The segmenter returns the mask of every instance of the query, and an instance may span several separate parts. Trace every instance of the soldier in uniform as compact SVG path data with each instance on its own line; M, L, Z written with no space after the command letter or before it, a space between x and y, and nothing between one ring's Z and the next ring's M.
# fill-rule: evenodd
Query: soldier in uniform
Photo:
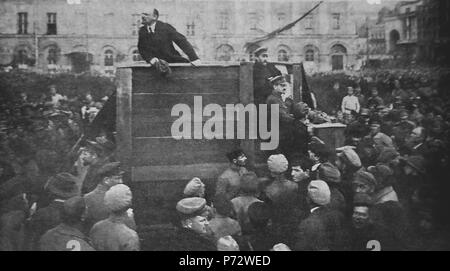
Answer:
M284 154L289 153L291 146L290 141L291 137L291 133L294 120L294 116L291 114L290 109L286 103L282 98L282 96L287 90L287 83L284 76L280 75L269 79L272 85L272 92L267 99L268 110L271 111L271 105L279 105L279 138L280 142L279 144L278 151Z
M179 201L176 206L176 209L180 218L178 228L175 235L172 239L174 247L172 248L178 251L217 251L217 242L215 239L208 235L209 230L208 227L209 223L207 219L203 214L206 206L206 200L202 198L194 197L192 198L186 198Z
M272 90L272 86L268 79L273 77L280 76L281 72L276 68L274 64L268 63L268 48L264 47L260 47L254 51L256 61L254 67L253 77L254 85L254 96L256 105L263 104L266 102L267 97L271 94Z
M140 242L136 231L127 226L127 221L129 221L132 216L132 209L130 209L132 201L132 194L130 189L127 185L119 184L114 186L106 192L104 201L110 213L110 217L99 222L94 225L90 232L90 237L95 248L100 251L140 251Z
M107 191L112 187L118 184L123 183L122 178L123 172L120 168L120 162L115 162L113 163L109 163L103 166L98 172L99 176L100 182L94 190L84 196L86 201L87 211L85 223L86 227L89 230L96 223L109 217L109 211L105 203L104 198ZM136 227L134 220L131 218L126 221L127 226L133 229L137 228Z

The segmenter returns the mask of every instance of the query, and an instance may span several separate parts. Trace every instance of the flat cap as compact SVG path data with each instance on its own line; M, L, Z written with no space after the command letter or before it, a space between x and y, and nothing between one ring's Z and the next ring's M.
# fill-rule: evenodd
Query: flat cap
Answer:
M268 78L269 82L273 85L275 85L286 82L286 78L282 75L277 75L279 76L276 76Z

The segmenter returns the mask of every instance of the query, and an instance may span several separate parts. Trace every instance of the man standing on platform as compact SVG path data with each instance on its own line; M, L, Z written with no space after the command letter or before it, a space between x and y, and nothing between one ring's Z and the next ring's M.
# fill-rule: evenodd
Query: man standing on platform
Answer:
M281 75L281 72L276 68L274 64L268 62L268 48L264 47L260 47L254 51L255 61L253 77L254 83L254 100L256 105L261 104L265 104L267 97L271 94L272 90L272 86L268 79L269 78L273 78Z
M143 59L149 63L157 66L162 60L167 63L187 63L191 62L194 66L200 64L199 58L191 45L184 35L180 34L174 27L169 24L159 21L159 11L155 8L151 14L147 13L142 13L142 20L143 26L140 28L139 33L138 50ZM174 48L173 43L180 47L183 52L188 56L189 60L181 56L179 52Z

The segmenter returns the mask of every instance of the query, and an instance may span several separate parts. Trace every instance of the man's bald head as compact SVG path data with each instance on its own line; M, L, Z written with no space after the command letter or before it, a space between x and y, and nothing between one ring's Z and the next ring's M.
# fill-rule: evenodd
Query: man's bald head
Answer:
M149 25L153 23L157 20L158 20L159 16L159 11L157 9L153 9L153 12L151 13L141 13L142 17L142 23L145 25Z

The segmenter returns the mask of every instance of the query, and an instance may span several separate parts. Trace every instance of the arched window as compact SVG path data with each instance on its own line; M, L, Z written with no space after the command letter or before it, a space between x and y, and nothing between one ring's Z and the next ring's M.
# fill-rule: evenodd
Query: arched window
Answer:
M334 71L339 70L343 70L344 68L345 57L347 53L347 50L343 45L339 44L335 44L331 49L330 51L331 55L331 62L332 70Z
M104 66L114 66L114 55L112 50L109 49L105 51L104 56Z
M53 47L48 50L48 56L47 58L48 64L57 64L58 57L57 54L57 49Z
M288 62L289 61L289 57L287 51L284 49L280 49L278 52L278 61L284 62Z
M234 49L229 45L225 45L222 45L217 48L216 59L218 61L231 61L234 53Z
M26 49L21 49L18 51L17 58L17 63L20 64L27 64L28 62L28 53Z
M347 50L343 45L339 44L335 44L331 49L331 54L347 54Z
M312 49L308 49L305 54L305 61L313 62L315 60L314 55L314 50Z
M135 62L141 61L142 59L142 58L138 50L139 49L135 49L134 51L133 49L132 56L132 60Z

